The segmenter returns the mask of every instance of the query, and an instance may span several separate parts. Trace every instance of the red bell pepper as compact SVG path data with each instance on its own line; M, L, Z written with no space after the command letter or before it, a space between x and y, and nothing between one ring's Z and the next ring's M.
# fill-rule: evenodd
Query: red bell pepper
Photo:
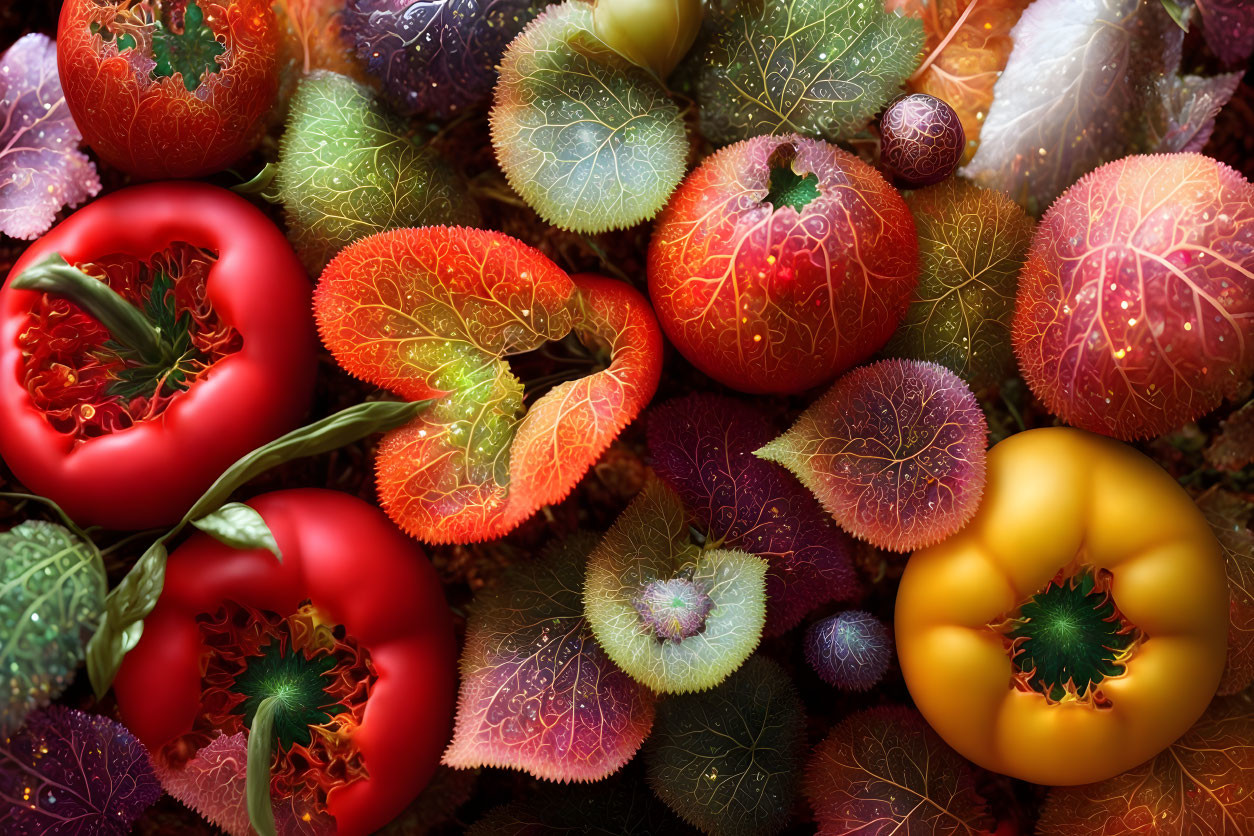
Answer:
M198 771L196 751L211 742L216 749L252 726L257 698L279 696L282 704L275 721L278 743L271 774L273 796L302 823L296 828L316 831L329 813L339 835L372 833L396 816L430 780L450 733L457 657L451 618L437 575L418 547L374 507L354 497L317 488L271 492L248 502L264 519L282 552L281 562L266 550L239 551L200 533L172 553L167 565L164 592L147 620L140 642L126 657L114 685L122 719L152 753L168 788L179 796L180 771ZM214 785L214 810L198 796L188 801L218 821L240 823L240 811L220 809L230 792ZM279 834L293 828L278 816Z
M316 372L316 339L310 307L311 284L280 230L259 210L232 192L204 184L172 182L137 186L113 193L78 211L31 246L14 267L0 297L0 456L28 489L57 501L77 522L114 528L145 528L175 522L225 468L246 453L297 425L307 409Z

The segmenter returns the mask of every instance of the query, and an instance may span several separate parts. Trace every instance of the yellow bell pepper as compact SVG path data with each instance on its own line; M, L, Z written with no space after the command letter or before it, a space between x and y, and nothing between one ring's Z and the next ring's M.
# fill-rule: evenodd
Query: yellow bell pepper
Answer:
M1120 442L1071 428L1044 428L1013 435L989 450L985 496L973 520L953 537L912 555L902 578L896 604L896 642L906 684L921 713L955 750L985 768L1040 784L1069 785L1100 781L1140 764L1166 748L1201 716L1218 687L1225 660L1228 596L1222 553L1203 516L1177 482L1148 458Z

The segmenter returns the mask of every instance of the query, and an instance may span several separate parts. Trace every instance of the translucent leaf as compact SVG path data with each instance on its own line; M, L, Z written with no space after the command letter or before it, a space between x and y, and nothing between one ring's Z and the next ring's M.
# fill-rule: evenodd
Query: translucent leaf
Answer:
M537 251L499 233L465 229L425 228L378 234L345 249L327 268L316 295L316 314L325 344L349 372L413 400L434 398L437 402L407 425L386 435L380 447L376 463L380 497L390 516L404 529L425 542L471 542L503 535L544 505L564 498L605 448L651 398L660 374L661 337L646 301L623 283L592 277L573 280ZM572 332L607 356L609 368L553 388L524 411L522 387L503 357L533 349Z
M702 693L678 695L660 703L657 724L644 753L650 786L678 815L707 833L732 836L776 833L787 823L791 815L799 768L803 759L804 717L802 706L787 674L774 662L755 655L716 689Z
M757 455L790 468L846 531L879 547L904 553L939 542L963 526L975 513L984 489L987 424L976 398L962 380L943 367L932 363L889 359L849 372L801 415L791 430L757 451Z
M1236 694L1249 687L1254 680L1254 529L1254 507L1239 496L1219 489L1213 489L1199 498L1197 504L1204 514L1221 547L1225 562L1230 598L1227 664L1217 692L1222 695Z
M593 33L591 5L570 0L539 15L510 45L503 58L491 116L492 140L501 166L514 190L550 224L583 233L630 226L656 215L684 174L688 148L684 125L677 108L656 78L609 48Z
M816 606L834 600L851 601L861 592L851 561L852 545L847 535L835 526L810 493L779 466L752 455L778 433L760 411L736 399L707 394L694 394L667 402L649 413L648 442L654 470L675 490L709 540L765 558L769 565L766 576L767 610L765 632L772 636L791 628Z
M1217 698L1202 718L1183 736L1154 759L1113 778L1095 784L1051 789L1035 831L1041 836L1103 836L1114 833L1212 834L1216 836L1240 836L1254 819L1254 794L1248 790L1254 769L1254 709L1248 697Z
M1236 66L1248 60L1254 51L1254 5L1245 0L1194 0L1201 17L1203 30L1207 44L1225 64Z
M1241 81L1241 73L1229 73L1208 77L1190 75L1179 77L1172 76L1158 80L1166 110L1167 126L1162 129L1152 125L1151 148L1156 151L1169 152L1181 151L1196 152L1202 151L1214 130L1216 116L1233 95Z
M815 812L821 836L856 833L871 836L916 833L938 836L977 836L990 833L986 804L975 789L971 765L946 745L915 710L902 707L878 707L856 713L844 719L816 749L804 777L804 791Z
M19 728L28 712L58 697L72 679L85 654L85 643L99 623L104 607L106 580L103 564L93 548L63 526L31 520L0 534L0 660L0 670L4 670L6 698L0 713L0 738Z
M701 131L712 143L724 144L763 134L798 133L834 140L848 139L865 127L873 115L900 91L900 85L916 67L923 44L923 28L918 21L885 12L883 3L860 0L745 0L726 13L714 13L714 35L707 41L698 76Z
M994 84L1004 68L1012 47L1010 31L1031 0L885 0L888 11L898 10L922 19L926 38L925 55L919 67L904 84L908 90L932 95L948 103L958 113L966 138L966 148L962 162L969 162L977 147L984 119L993 100Z
M368 88L344 76L318 70L303 79L297 89L281 142L276 184L283 203L290 238L309 272L316 277L336 252L353 241L376 232L410 226L479 224L479 209L465 191L465 185L440 157L409 138L404 125L380 106Z
M515 565L497 586L478 594L471 610L461 664L462 680L454 736L443 762L457 768L497 766L519 769L541 778L559 781L596 781L620 769L635 753L654 723L653 695L616 667L597 644L584 616L581 595L584 559L596 540L592 535L578 535L566 540L536 561Z
M347 29L370 73L380 79L387 94L405 113L426 113L441 120L485 99L497 77L496 68L508 44L546 4L541 0L349 0L344 17Z
M132 824L162 795L151 765L146 748L123 726L108 718L56 705L29 715L23 728L9 736L0 749L0 831L9 834L59 834L63 836L124 836L130 832Z
M65 206L76 206L100 192L101 184L94 164L78 148L83 139L66 106L58 74L55 43L43 34L31 33L21 38L0 56L0 162L0 233L22 239L34 239L49 229L57 213Z
M1137 152L1182 150L1192 139L1208 135L1223 87L1200 89L1198 82L1178 78L1183 34L1160 3L1135 0L1040 0L1025 11L1012 31L1014 48L994 89L994 99L982 128L980 147L963 173L981 185L1004 191L1033 214L1039 215L1071 184L1103 163Z
M689 542L688 516L677 494L660 482L649 482L589 557L584 593L586 614L598 641L610 657L632 677L658 692L687 692L712 688L740 666L758 644L765 616L765 561L743 552L716 548L701 550Z
M1016 366L1010 337L1018 275L1025 261L1035 225L1019 206L1002 194L953 177L946 182L908 194L905 201L914 215L920 246L920 276L911 304L900 326L884 348L884 355L937 362L955 372L977 391L1013 375Z

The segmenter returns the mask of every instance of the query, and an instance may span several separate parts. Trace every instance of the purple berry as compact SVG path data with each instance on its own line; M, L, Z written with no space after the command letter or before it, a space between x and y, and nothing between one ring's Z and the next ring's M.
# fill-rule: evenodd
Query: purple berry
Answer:
M888 629L877 619L865 611L847 611L811 624L805 638L805 654L812 667L823 680L842 689L864 691L876 684L887 670L892 652L892 644Z
M965 134L958 115L949 104L928 94L914 93L899 97L887 107L881 118L881 161L883 168L904 186L917 188L937 183L949 177L957 166L965 147Z

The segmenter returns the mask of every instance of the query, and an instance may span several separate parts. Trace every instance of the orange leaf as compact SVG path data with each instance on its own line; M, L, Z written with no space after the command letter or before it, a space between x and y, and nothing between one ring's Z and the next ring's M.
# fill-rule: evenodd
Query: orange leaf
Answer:
M612 440L651 398L660 374L661 337L646 301L624 284L591 276L573 280L536 250L499 233L460 228L430 227L379 233L348 246L327 266L316 295L316 317L325 343L345 370L412 400L432 398L435 403L407 425L384 437L376 459L380 501L396 523L413 535L429 543L472 542L504 535L543 505L563 499ZM503 358L538 348L573 332L587 345L604 351L610 364L604 371L554 387L526 410L523 386Z

